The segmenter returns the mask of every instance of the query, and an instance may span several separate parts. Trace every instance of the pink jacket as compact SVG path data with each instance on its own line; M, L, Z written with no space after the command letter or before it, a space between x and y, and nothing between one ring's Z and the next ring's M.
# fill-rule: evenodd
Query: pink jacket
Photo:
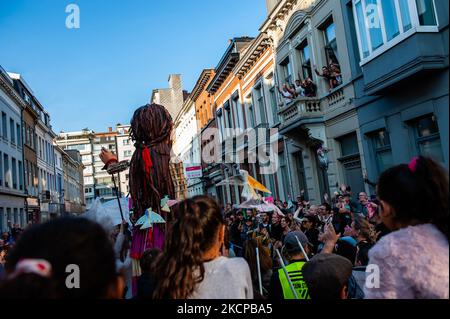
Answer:
M433 224L425 224L399 230L384 237L369 251L370 265L378 265L380 276L380 288L364 288L366 299L449 299L449 243L446 237Z

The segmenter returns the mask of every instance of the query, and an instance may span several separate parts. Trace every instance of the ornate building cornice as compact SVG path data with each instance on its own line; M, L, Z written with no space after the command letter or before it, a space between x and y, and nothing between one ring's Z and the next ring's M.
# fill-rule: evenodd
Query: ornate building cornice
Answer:
M260 33L258 37L254 40L241 59L234 69L234 73L241 79L247 74L260 58L267 50L271 46L271 42L268 37L266 33Z
M9 81L5 77L1 69L0 72L0 85L3 90L15 103L23 109L27 106L25 102L16 91Z

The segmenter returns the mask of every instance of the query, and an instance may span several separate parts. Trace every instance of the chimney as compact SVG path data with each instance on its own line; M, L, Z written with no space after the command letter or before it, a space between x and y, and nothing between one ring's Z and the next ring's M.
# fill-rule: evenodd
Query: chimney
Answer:
M112 127L109 127L108 130L109 133L112 133L113 131Z
M179 74L173 74L169 76L169 88L180 91L182 90L182 82L181 75Z

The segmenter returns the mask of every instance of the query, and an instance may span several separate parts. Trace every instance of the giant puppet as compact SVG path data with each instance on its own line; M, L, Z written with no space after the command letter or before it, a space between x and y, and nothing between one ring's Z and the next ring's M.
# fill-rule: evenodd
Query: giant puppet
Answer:
M161 223L161 219L157 217L153 223L153 217L159 215L165 222L170 223L174 218L169 211L165 202L167 198L174 199L174 184L170 172L172 143L171 138L173 123L170 113L162 106L155 104L148 104L136 110L131 121L130 136L134 143L136 149L129 164L129 181L132 217L133 226L132 233L132 241L130 256L133 260L133 273L135 277L140 275L138 261L146 249L155 248L163 249L165 239L166 223ZM114 166L118 165L116 156L104 150L100 156L105 163L105 170L114 171Z

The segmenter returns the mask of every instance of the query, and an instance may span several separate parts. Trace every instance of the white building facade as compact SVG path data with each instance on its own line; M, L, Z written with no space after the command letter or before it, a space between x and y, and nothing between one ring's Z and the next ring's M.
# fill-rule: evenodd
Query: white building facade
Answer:
M195 175L191 176L190 172L201 172L201 157L200 140L198 136L198 129L196 115L195 103L189 97L184 103L182 108L175 119L174 132L175 136L173 148L173 151L176 156L183 161L185 172L185 177L187 178L188 196L191 197L203 194L203 190L201 176Z
M89 207L93 202L95 198L94 168L93 155L93 148L92 144L95 137L94 132L88 129L75 132L66 132L60 133L55 142L64 150L77 150L80 152L82 163L84 166L83 174L84 184L84 194L86 207Z
M45 112L43 108L38 105L38 121L36 127L36 136L38 172L39 185L38 189L40 197L41 209L41 221L44 222L49 219L55 217L58 213L58 208L59 198L56 189L55 166L55 155L53 147L53 141L56 135L52 130L50 123L50 118L47 112Z
M13 88L13 82L6 72L0 66L0 230L7 231L9 223L24 226L27 224L24 208L26 198L25 193L23 169L22 126L21 123L21 111L23 107L23 101L16 93Z
M121 161L127 160L130 161L134 153L135 149L133 142L132 142L129 134L131 125L118 125L116 129L117 133L117 138L116 136L117 144L117 152L118 160ZM119 190L122 196L127 196L129 193L129 169L120 173L120 180Z

